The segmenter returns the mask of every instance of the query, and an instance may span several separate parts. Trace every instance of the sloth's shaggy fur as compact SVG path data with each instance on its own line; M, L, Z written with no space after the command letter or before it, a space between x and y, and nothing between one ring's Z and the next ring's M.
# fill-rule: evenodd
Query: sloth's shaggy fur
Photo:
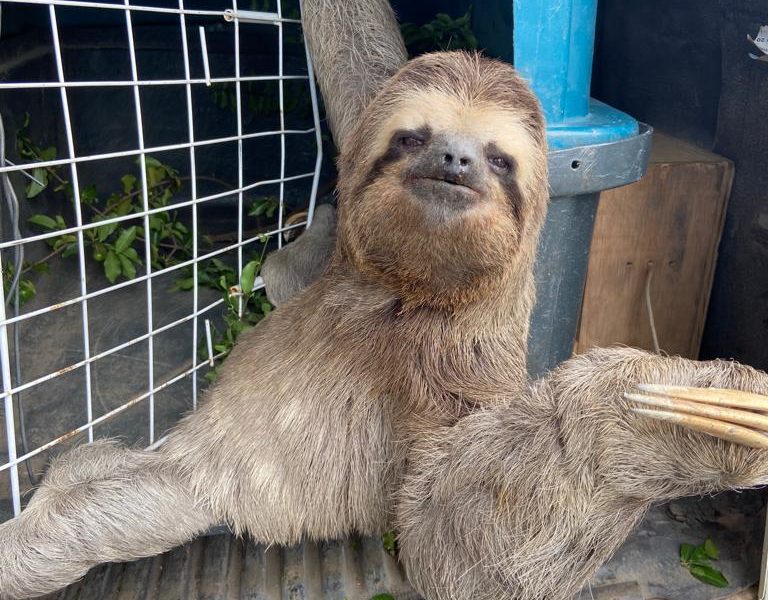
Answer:
M640 382L740 389L767 394L768 375L748 367L725 361L697 362L680 358L665 358L631 348L598 349L566 362L548 376L509 396L507 402L477 411L454 426L430 432L409 454L410 469L400 496L398 515L401 557L414 584L429 600L567 600L573 596L629 535L652 502L768 483L768 452L745 447L632 414L621 394Z
M222 520L259 541L290 544L304 538L325 539L357 532L375 535L392 524L393 496L400 487L409 445L438 427L450 424L477 407L495 403L523 384L528 317L533 301L532 260L548 197L544 126L536 100L511 66L470 54L441 53L412 60L382 87L343 147L340 162L338 243L327 274L241 337L200 409L173 429L161 450L149 453L101 443L59 458L24 512L18 518L0 525L0 597L25 597L52 591L74 581L97 562L135 559L167 550ZM443 181L421 189L412 179L428 152L441 156L426 140L418 149L402 150L400 132L405 129L460 136L462 141L507 157L510 166L499 176L483 156L474 164L472 202L457 209L452 200L471 194Z

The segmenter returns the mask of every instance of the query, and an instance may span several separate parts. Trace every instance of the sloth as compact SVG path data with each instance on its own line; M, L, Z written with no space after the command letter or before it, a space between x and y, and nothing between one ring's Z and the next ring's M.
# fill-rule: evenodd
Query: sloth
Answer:
M103 441L58 456L22 515L0 526L0 598L22 598L53 591L77 579L98 562L130 560L163 552L222 522L260 542L285 544L400 528L403 561L415 586L430 600L567 598L614 549L652 500L766 482L768 454L743 444L764 445L765 422L752 410L768 410L766 399L728 391L657 387L668 383L768 392L768 376L738 365L665 359L627 350L600 351L572 360L540 382L527 380L525 360L529 318L534 299L533 260L548 198L545 129L538 102L510 65L459 51L422 56L397 69L405 51L392 34L393 15L386 2L307 0L303 5L324 93L341 84L341 66L374 67L353 79L358 87L328 104L332 127L340 147L338 233L330 263L321 277L242 336L199 409L176 426L158 451L139 451ZM335 25L356 30L330 36L326 55L317 56L323 29ZM625 397L635 384L657 384Z
M409 62L383 84L342 146L339 162L337 242L327 273L240 338L198 411L181 420L158 451L135 450L106 442L80 447L56 459L24 512L0 526L0 598L26 597L55 590L77 579L98 562L130 560L163 552L222 522L262 543L292 544L303 539L332 539L353 533L378 534L390 527L410 445L436 428L450 425L479 407L497 404L524 383L528 318L534 298L532 268L536 241L547 203L546 146L543 119L535 97L511 66L472 53L429 54Z
M631 348L597 349L565 362L548 376L528 384L497 405L479 408L453 426L435 429L416 442L409 453L409 468L397 501L400 557L413 584L429 600L566 600L573 597L628 536L653 502L768 484L768 397L754 393L768 394L768 375L752 368L725 361L702 362L659 356Z

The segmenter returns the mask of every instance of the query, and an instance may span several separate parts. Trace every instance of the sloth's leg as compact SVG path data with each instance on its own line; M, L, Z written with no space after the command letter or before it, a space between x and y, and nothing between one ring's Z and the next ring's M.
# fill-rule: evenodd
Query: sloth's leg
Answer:
M182 479L161 453L127 449L111 443L100 442L78 448L59 457L53 464L30 503L20 516L0 525L0 598L27 598L54 591L80 578L94 565L104 562L131 560L160 553L191 539L217 522L206 507L195 502Z

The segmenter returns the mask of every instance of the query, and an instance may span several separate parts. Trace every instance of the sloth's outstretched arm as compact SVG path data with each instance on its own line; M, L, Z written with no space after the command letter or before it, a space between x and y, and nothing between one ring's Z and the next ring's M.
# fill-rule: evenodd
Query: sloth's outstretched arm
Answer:
M768 482L768 452L691 429L703 423L696 420L678 423L637 411L648 410L648 405L623 397L644 383L768 392L768 374L731 362L698 362L677 358L666 358L631 349L603 349L569 360L545 378L515 395L505 404L477 411L455 425L426 437L409 455L409 466L397 507L402 559L414 584L428 600L531 600L572 597L623 542L653 501L726 489L748 487ZM661 410L679 421L683 406L655 394L653 411ZM723 435L723 426L705 423L716 436Z
M33 597L56 590L80 578L94 565L102 562L131 560L160 553L191 539L217 522L208 509L195 503L176 469L169 468L162 453L126 449L111 443L98 442L64 454L53 463L41 486L20 516L0 525L0 599Z
M650 501L756 485L768 481L768 453L756 449L768 449L768 398L758 395L768 393L768 375L749 367L726 361L697 362L676 357L663 357L632 349L601 349L569 361L541 384L553 394L558 417L564 425L566 448L590 458L602 477L622 494Z

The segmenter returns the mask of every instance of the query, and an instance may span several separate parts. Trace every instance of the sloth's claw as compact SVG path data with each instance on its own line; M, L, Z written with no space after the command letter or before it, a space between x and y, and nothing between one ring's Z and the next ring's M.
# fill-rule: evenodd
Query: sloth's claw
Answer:
M673 397L708 404L752 410L768 413L768 396L732 389L706 388L652 384L638 384L637 387L640 391L661 396Z
M768 449L768 401L768 397L746 392L709 388L698 388L641 384L638 388L651 394L625 393L624 397L628 400L654 408L631 408L632 412L648 418L670 422L729 441L756 448Z

